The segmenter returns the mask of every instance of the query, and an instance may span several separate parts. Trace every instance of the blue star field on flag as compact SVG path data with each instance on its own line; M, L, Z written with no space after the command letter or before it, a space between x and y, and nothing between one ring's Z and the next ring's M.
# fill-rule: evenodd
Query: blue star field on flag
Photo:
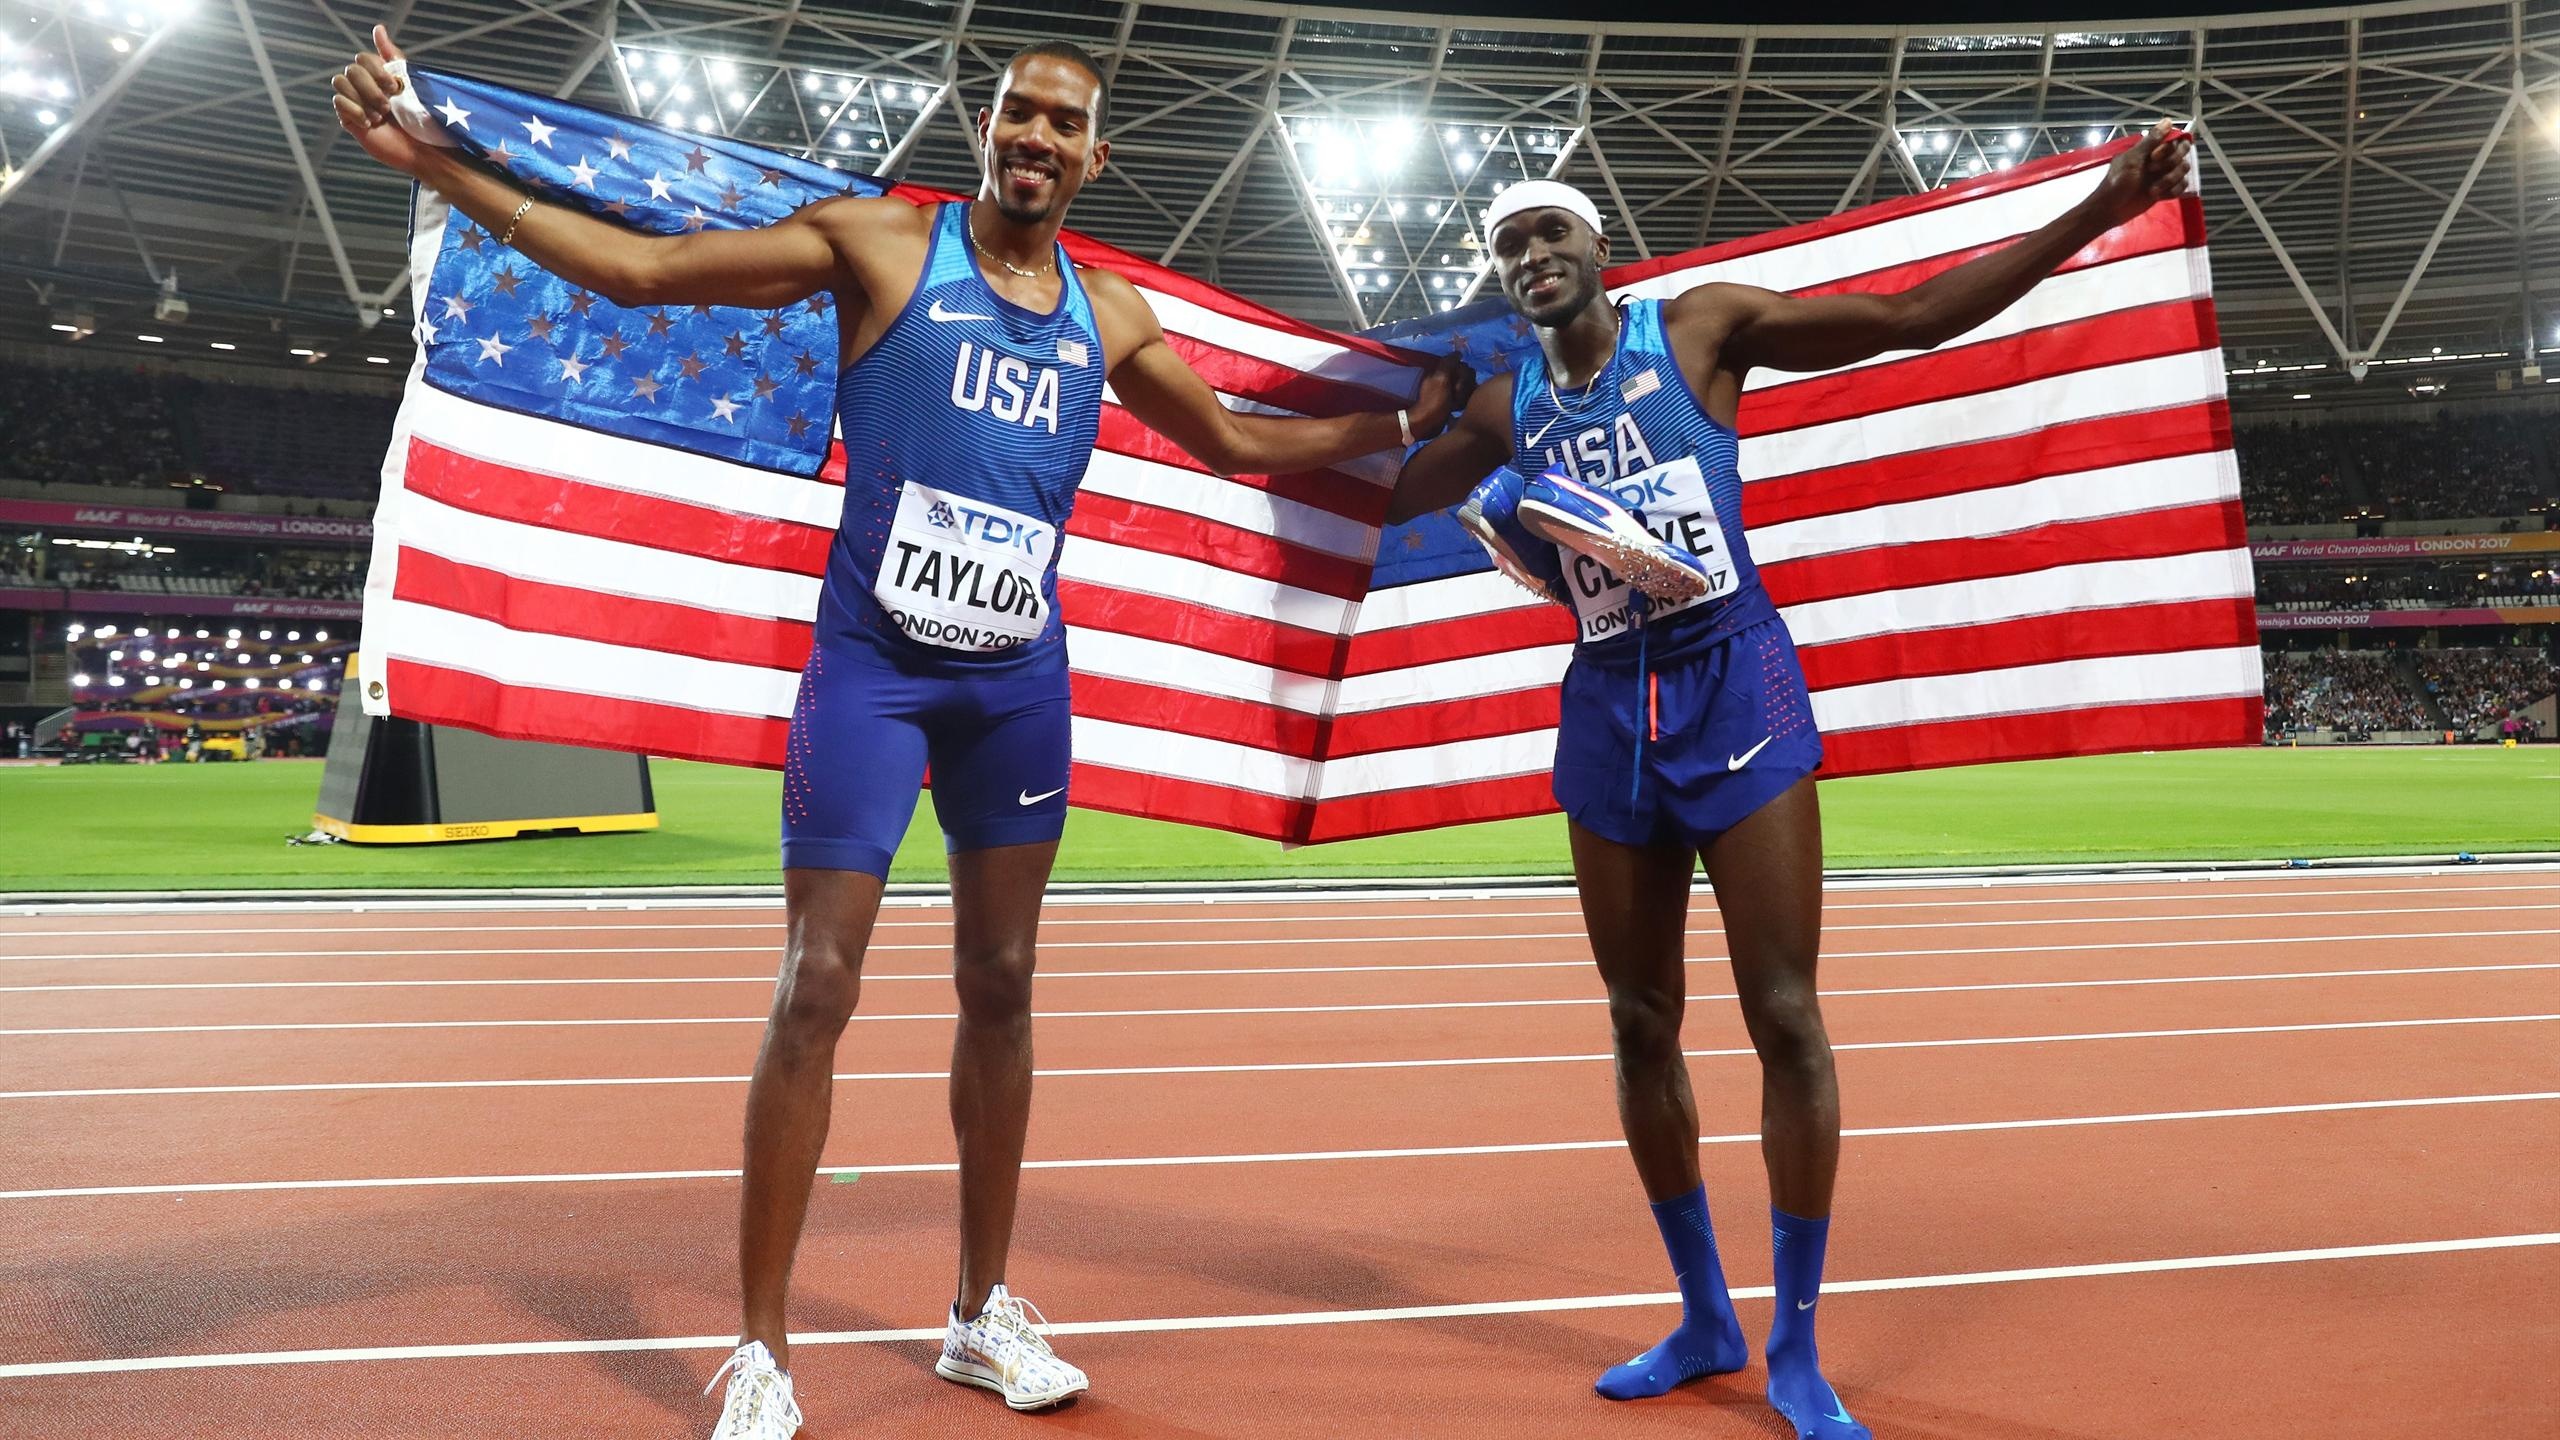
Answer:
M1504 299L1496 297L1424 318L1381 326L1362 332L1363 337L1417 352L1458 356L1476 370L1480 382L1510 372L1537 344L1534 328ZM1435 512L1383 530L1372 580L1373 592L1493 568L1484 548L1447 512Z
M430 385L481 403L774 470L813 475L825 460L832 429L839 338L833 297L824 293L770 311L687 304L626 309L542 270L456 210L448 220L416 325ZM884 182L722 137L697 135L444 73L415 72L418 94L466 150L548 203L571 205L636 229L669 235L767 226L822 198L886 194Z

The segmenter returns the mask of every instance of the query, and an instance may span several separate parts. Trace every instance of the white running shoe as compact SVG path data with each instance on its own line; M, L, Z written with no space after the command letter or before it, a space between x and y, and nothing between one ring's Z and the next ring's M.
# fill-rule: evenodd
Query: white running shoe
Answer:
M1054 1406L1090 1388L1086 1374L1057 1357L1049 1343L1031 1321L1034 1316L1045 1326L1045 1316L1000 1284L992 1287L985 1310L976 1319L963 1321L955 1307L950 1314L943 1351L934 1368L943 1378L999 1392L1009 1407L1021 1412Z
M795 1401L791 1377L777 1366L766 1346L758 1340L741 1345L713 1376L704 1394L719 1385L723 1375L730 1376L724 1407L711 1440L790 1440L801 1428L803 1416Z

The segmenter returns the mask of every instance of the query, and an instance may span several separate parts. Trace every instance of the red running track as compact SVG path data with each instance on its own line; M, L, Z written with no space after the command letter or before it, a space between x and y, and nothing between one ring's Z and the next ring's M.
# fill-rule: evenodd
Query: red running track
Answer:
M1844 1397L1881 1435L1963 1437L2560 1435L2560 886L2560 873L2501 871L1836 891L1823 978L1848 1120L1824 1354ZM771 980L778 914L758 908L54 911L0 920L0 1434L702 1436L714 1414L697 1393L729 1343L738 1112ZM839 1064L838 1116L794 1302L811 1436L1042 1433L1130 1436L1778 1436L1751 1371L1634 1406L1598 1401L1587 1382L1670 1322L1669 1278L1612 1125L1606 1027L1569 898L1056 903L1044 928L1038 1092L1013 1280L1056 1319L1096 1390L1064 1413L1028 1418L930 1376L930 1339L951 1284L954 1180L940 1074L951 1036L942 910L896 909ZM1766 1332L1767 1232L1754 1129L1757 1094L1709 904L1694 916L1688 1044L1708 1138L1703 1157L1747 1327Z

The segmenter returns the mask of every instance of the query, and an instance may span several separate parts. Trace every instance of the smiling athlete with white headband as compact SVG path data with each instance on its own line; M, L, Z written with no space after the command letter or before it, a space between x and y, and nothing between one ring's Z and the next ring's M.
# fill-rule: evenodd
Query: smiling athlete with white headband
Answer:
M1749 1351L1722 1274L1698 1166L1698 1121L1679 1042L1686 993L1684 942L1693 867L1703 859L1723 920L1740 1007L1763 1069L1763 1141L1772 1201L1776 1314L1767 1345L1769 1399L1802 1440L1866 1440L1821 1371L1814 1334L1839 1146L1838 1084L1815 989L1823 876L1815 771L1822 749L1794 645L1753 564L1744 535L1736 418L1748 370L1827 371L1888 351L1934 347L1992 319L2095 238L2188 189L2188 140L2163 126L2123 152L2087 199L2043 228L1902 293L1801 298L1725 282L1700 285L1669 300L1610 301L1600 276L1610 248L1592 200L1556 181L1523 182L1500 195L1485 223L1503 293L1537 329L1540 348L1513 375L1488 382L1455 427L1408 458L1390 512L1397 522L1465 500L1461 516L1511 576L1574 608L1580 633L1563 691L1553 788L1569 822L1574 867L1593 954L1609 993L1621 1124L1679 1282L1684 1318L1661 1343L1600 1375L1595 1388L1614 1400L1660 1395L1693 1378L1743 1369Z

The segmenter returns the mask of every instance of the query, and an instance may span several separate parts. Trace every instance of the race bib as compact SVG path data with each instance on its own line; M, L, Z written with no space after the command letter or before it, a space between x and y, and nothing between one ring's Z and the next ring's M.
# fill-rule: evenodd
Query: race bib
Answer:
M1653 617L1676 613L1731 595L1736 587L1732 558L1711 493L1695 458L1685 457L1599 485L1638 513L1646 527L1661 540L1687 548L1707 567L1707 589L1701 596L1678 602L1655 602L1650 613ZM1598 561L1559 546L1565 586L1577 616L1580 642L1596 642L1626 631L1634 625L1628 585Z
M984 653L1013 649L1039 636L1050 617L1043 582L1059 541L1055 527L998 506L909 482L903 488L874 586L874 596L890 620L911 639L953 650Z

